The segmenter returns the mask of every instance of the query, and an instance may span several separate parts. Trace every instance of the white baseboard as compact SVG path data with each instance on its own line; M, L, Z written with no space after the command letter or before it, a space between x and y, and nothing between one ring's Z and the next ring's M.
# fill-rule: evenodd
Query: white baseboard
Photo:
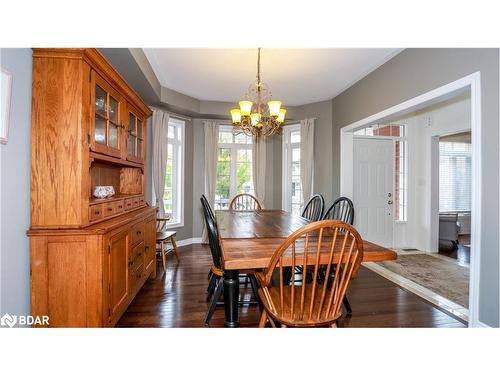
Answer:
M178 241L177 242L177 246L181 247L193 244L198 244L202 243L202 239L201 237L197 237L195 238L190 238Z

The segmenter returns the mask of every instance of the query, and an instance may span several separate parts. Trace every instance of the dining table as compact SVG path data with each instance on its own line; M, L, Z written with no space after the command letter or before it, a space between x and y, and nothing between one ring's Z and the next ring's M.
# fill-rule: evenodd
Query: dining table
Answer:
M224 291L225 327L238 327L239 285L239 276L241 270L260 270L266 268L277 248L294 232L310 222L310 221L302 217L282 210L272 209L264 209L253 211L221 210L216 211L216 215L222 251L224 274ZM363 240L363 257L362 262L377 262L397 259L396 252L365 240Z

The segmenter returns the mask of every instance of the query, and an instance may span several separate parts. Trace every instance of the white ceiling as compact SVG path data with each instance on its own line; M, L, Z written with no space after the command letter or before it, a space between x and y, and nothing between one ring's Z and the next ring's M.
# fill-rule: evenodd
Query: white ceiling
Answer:
M385 49L367 48L365 49L263 49L261 53L261 80L269 85L276 100L281 100L284 105L294 106L331 99L400 52L402 49ZM257 60L257 49L187 49L170 48L166 49L143 49L161 85L168 88L201 100L225 101L230 102L240 100L250 84L255 81Z

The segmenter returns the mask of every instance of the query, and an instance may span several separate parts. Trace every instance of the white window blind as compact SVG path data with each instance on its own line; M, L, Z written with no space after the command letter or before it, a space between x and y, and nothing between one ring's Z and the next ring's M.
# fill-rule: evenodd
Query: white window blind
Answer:
M452 212L471 211L471 144L454 142L440 142L440 156L439 181L440 185L439 190L439 206L440 212Z

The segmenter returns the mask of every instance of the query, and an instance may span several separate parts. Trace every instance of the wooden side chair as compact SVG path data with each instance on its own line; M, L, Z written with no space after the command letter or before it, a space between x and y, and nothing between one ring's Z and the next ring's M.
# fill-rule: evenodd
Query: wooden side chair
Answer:
M349 198L345 197L341 197L336 199L333 203L328 209L323 216L323 220L339 220L353 226L354 218L354 207L353 203ZM344 305L348 314L352 314L352 309L349 302L347 296L345 296L343 302Z
M323 214L324 206L324 197L320 194L314 194L311 198L306 204L301 214L301 216L311 221L316 221L320 220Z
M229 207L230 210L247 211L252 211L261 210L262 208L260 203L256 197L250 194L246 193L242 193L235 196L232 200Z
M256 275L260 283L259 295L264 306L264 310L261 316L259 327L264 327L269 319L271 325L275 326L274 322L280 322L282 327L313 327L324 326L337 327L337 322L342 314L342 301L351 279L357 272L363 257L363 245L361 237L355 229L348 224L334 220L327 220L308 224L290 235L276 251L264 272L258 272ZM300 266L313 274L312 279L304 278L296 282L295 274L296 266ZM326 278L319 277L320 269L326 266ZM292 273L291 278L285 277L287 269ZM279 277L273 277L273 273Z
M173 252L178 262L179 262L179 258L177 249L176 238L175 240L176 232L174 231L167 231L166 226L169 219L165 218L161 218L157 217L156 238L157 249L159 244L159 252L162 259L163 271L166 272L167 262L166 254ZM167 243L170 242L172 246L172 249L167 248Z
M333 203L328 209L323 216L323 220L339 220L351 225L353 225L354 219L354 207L353 203L349 198L345 197L341 197L336 199Z
M221 297L223 292L224 276L223 259L217 223L216 218L205 196L203 194L200 199L202 204L205 221L207 228L208 239L213 262L211 268L209 286L207 290L208 294L207 299L210 300L209 308L206 315L205 324L209 325L211 319ZM242 271L239 276L249 277L253 292L256 298L258 298L257 292L258 286L255 275L248 272ZM240 301L240 304L257 304L259 301Z

